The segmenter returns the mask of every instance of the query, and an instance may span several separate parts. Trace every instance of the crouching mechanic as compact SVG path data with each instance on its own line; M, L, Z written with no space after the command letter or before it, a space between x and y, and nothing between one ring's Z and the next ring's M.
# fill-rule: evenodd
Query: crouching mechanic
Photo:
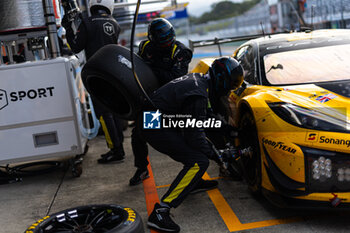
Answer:
M203 180L202 177L209 165L209 159L219 161L207 139L203 128L190 128L186 129L172 128L162 128L160 129L143 129L141 133L145 140L154 148L160 152L168 155L174 160L183 164L183 168L172 183L169 189L161 199L161 203L156 203L153 210L148 219L148 226L162 231L173 232L180 232L180 227L169 216L170 208L175 208L180 205L189 193L201 190L208 190L217 187L217 181L211 181ZM215 92L217 96L225 96L232 90L236 89L243 83L243 70L240 64L234 59L230 57L224 57L215 60L206 75L196 73L187 75L174 80L163 86L154 93L151 98L153 105L163 113L168 115L175 114L190 115L197 120L205 121L207 113L208 99L212 96L210 92ZM142 128L142 116L135 123ZM152 107L147 110L156 110Z
M73 52L78 53L83 50L85 50L87 61L102 47L109 44L117 44L120 31L120 27L116 20L111 15L114 8L114 0L90 0L89 5L91 16L89 17L85 17L80 14L76 16L74 25L78 26L76 32L74 30L68 14L65 14L62 23L66 30L66 38ZM96 114L101 123L108 147L111 150L102 155L98 161L99 163L120 162L124 160L123 138L122 121L116 117L113 113L103 107L100 103L93 99Z
M175 31L170 22L163 18L154 19L149 25L148 30L148 40L145 40L140 43L138 55L142 57L145 62L151 67L161 86L176 78L178 78L188 73L188 68L192 58L192 51L180 42L176 40ZM132 147L135 160L135 166L137 169L134 175L130 180L129 185L136 185L142 182L142 180L149 177L147 168L148 162L147 158L148 154L148 148L145 141L138 132L140 129L136 126L132 132Z

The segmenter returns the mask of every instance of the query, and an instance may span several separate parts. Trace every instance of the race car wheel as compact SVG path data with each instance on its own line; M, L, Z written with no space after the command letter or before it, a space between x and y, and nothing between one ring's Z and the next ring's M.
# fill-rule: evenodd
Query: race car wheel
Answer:
M81 74L83 83L87 90L94 100L116 114L120 118L128 120L135 120L138 115L144 106L149 104L146 97L140 87L140 83L145 92L149 95L154 91L160 87L157 79L150 66L146 64L142 58L135 54L134 58L135 66L135 72L138 79L137 82L132 71L132 65L131 61L130 50L121 46L112 44L105 46L95 53L84 66Z
M57 161L36 161L38 162L34 162L26 163L10 167L9 165L4 167L5 166L0 166L0 168L4 168L8 174L13 175L18 175L22 176L31 175L39 175L54 171L54 170L59 168L62 164L61 162Z
M115 205L104 205L87 205L65 210L45 217L33 224L24 232L39 233L52 233L56 232L79 233L144 233L144 230L142 220L138 214L133 209Z
M243 169L244 176L249 185L252 192L256 194L259 194L261 190L261 161L259 145L259 141L256 127L253 115L247 111L242 116L240 122L240 144L241 148L246 148L251 147L254 152L247 155L243 155L240 161Z

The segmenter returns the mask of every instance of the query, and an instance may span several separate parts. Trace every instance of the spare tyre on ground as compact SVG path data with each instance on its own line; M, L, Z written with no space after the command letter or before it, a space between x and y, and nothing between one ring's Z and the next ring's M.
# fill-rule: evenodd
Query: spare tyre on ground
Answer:
M81 206L61 211L45 217L32 224L24 233L46 233L61 232L84 233L144 233L144 229L142 221L138 213L131 208L110 204L101 204L97 205L91 205Z

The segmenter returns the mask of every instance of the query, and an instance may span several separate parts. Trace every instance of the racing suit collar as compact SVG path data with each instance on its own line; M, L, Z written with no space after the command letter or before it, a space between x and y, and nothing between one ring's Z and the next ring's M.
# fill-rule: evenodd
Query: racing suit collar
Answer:
M173 46L175 43L174 44L169 46L163 47L158 44L151 41L150 40L150 44L155 51L159 53L168 53L169 51L169 54L172 50Z

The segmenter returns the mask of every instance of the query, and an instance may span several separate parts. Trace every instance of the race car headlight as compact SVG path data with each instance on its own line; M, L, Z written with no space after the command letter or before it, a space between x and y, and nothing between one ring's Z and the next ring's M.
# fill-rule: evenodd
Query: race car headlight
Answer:
M323 178L321 177L330 178L332 177L332 163L331 159L327 158L327 160L325 157L321 156L316 160L313 161L312 166L312 177L315 181Z
M277 103L268 103L268 105L272 110L275 114L285 121L291 124L301 127L310 129L319 130L339 132L349 132L349 128L348 124L345 119L343 120L332 117L315 110L310 109L301 107L290 103L279 102Z
M310 192L346 192L350 191L350 159L349 154L341 153L333 151L328 151L312 148L305 147L301 146L303 152L305 157L305 172L307 187Z

